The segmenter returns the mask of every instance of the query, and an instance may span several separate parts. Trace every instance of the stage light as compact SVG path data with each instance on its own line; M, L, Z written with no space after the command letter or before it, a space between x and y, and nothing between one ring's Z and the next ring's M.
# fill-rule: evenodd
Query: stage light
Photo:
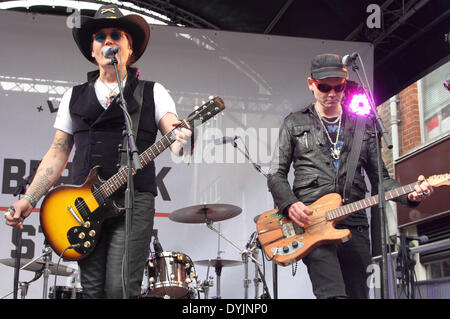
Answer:
M362 93L357 93L352 96L351 99L349 106L350 111L358 115L365 116L369 115L371 112L371 107L367 97L366 94Z

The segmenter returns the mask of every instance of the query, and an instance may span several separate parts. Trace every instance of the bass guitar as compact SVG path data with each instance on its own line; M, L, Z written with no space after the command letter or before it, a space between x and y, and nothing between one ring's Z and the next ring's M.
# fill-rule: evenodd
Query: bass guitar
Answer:
M286 266L295 262L303 258L315 248L324 244L344 242L350 239L351 234L349 229L337 229L334 227L337 222L346 218L351 214L355 212L378 204L379 200L378 195L373 196L342 206L342 199L340 195L336 193L332 193L323 196L307 207L313 212L310 216L311 224L305 227L301 227L291 220L275 209L262 213L257 220L256 226L258 239L267 256L281 266ZM414 191L414 187L418 182L394 189L385 193L386 200L390 200ZM450 185L450 173L439 175L433 175L427 179L428 183L435 188L444 185Z
M67 260L81 260L92 252L99 240L102 223L107 219L123 213L124 209L119 207L111 197L127 182L128 166L121 167L118 172L107 180L102 180L99 176L100 166L95 166L91 170L84 184L79 186L69 185L61 185L54 188L47 194L42 203L40 210L40 223L45 236L53 250L60 256ZM190 114L178 127L182 127L190 129L205 122L226 108L221 98L215 97ZM139 159L142 167L146 166L173 143L176 139L176 127L139 155ZM133 176L136 172L132 167Z

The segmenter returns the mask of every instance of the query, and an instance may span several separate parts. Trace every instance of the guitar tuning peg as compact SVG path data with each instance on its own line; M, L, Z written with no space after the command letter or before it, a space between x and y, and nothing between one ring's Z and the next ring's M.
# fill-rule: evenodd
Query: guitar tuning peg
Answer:
M214 121L217 121L217 119L215 115L213 118Z
M194 110L196 110L200 107L196 105L195 107L194 105Z
M221 112L221 115L224 116L224 112Z
M206 122L206 126L210 126L210 122Z

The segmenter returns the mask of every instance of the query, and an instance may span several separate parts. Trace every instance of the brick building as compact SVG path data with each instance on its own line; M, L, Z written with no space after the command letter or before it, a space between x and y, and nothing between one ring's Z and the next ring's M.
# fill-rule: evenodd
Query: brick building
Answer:
M408 184L414 182L418 175L422 174L426 177L437 174L449 173L450 169L450 93L443 84L450 76L450 62L448 62L409 86L393 97L378 106L378 112L391 136L393 145L393 149L388 149L383 140L383 148L382 155L390 174L403 184ZM450 240L450 186L434 187L434 195L415 209L406 208L400 205L388 205L387 210L392 209L394 218L389 219L388 211L389 237L393 239L396 231L398 235L405 234L409 236L427 236L429 240L425 245L444 243ZM415 270L418 283L419 291L429 296L431 287L440 291L440 297L450 298L450 243L437 250L415 254L416 264ZM411 241L411 245L419 246L418 241ZM395 248L399 248L398 240Z

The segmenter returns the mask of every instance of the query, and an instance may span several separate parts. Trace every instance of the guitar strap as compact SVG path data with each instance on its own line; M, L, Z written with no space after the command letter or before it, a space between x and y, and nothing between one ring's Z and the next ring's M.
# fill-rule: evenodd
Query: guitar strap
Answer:
M350 153L347 159L347 164L346 162L347 170L346 181L344 186L343 195L343 201L344 203L348 201L347 194L350 194L356 170L357 165L359 158L361 150L362 142L365 131L365 118L362 116L357 116L355 132L353 143Z
M136 101L137 102L139 107L138 108L134 113L130 114L133 125L132 130L134 136L137 141L138 128L139 126L140 116L143 104L143 100L145 81L139 80L137 85L134 91L133 96ZM127 165L127 156L126 152L121 152L121 156L120 165L122 167ZM128 137L125 133L122 145L125 146L128 141Z

